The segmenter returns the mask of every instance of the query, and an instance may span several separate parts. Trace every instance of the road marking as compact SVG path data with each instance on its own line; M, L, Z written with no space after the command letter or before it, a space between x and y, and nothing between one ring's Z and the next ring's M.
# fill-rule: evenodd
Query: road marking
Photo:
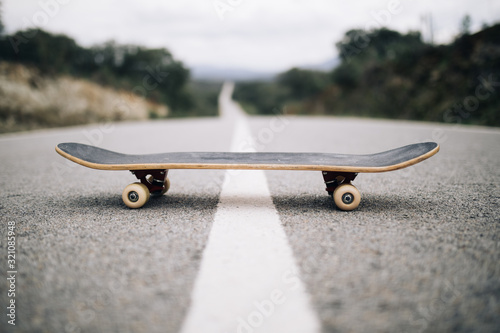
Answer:
M222 333L283 332L301 332L314 333L320 330L319 320L311 307L309 297L299 276L297 266L277 212L272 201L264 171L255 171L227 170L221 193L220 200L192 294L191 306L185 319L181 333L206 332ZM236 151L244 141L247 148L250 134L247 122L238 106L230 100L231 86L225 85L221 94L221 106L236 122L235 131L231 150Z

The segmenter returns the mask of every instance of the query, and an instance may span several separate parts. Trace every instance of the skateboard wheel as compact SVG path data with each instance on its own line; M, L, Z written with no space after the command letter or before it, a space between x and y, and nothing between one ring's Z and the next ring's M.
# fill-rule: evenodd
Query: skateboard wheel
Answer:
M150 195L149 188L148 190L147 186L141 183L132 183L125 188L122 194L122 199L125 204L130 208L140 208L149 201Z
M333 198L336 205L338 209L345 211L350 211L356 209L359 205L361 198L360 192L358 191L356 187L350 184L343 184L336 188L333 194Z
M161 193L161 195L165 194L169 190L170 186L170 181L168 177L166 177L164 183L164 188Z

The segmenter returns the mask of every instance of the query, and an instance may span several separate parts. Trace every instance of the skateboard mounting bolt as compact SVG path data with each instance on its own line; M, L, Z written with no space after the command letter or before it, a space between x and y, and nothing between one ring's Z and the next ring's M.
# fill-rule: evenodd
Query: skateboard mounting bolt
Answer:
M132 191L128 193L128 197L131 202L137 202L139 200L139 196L137 192L133 191Z

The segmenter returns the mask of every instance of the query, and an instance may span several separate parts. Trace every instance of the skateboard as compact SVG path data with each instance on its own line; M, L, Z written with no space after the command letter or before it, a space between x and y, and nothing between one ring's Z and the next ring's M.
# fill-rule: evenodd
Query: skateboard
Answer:
M124 154L88 145L76 143L61 143L56 146L57 153L74 162L90 168L105 170L130 170L140 182L133 183L127 186L122 193L122 198L125 205L131 208L139 208L148 202L151 196L160 196L166 193L170 187L170 182L167 174L170 169L233 169L256 170L302 170L321 171L326 185L326 190L331 195L338 209L348 211L356 209L360 203L361 197L360 193L352 183L359 173L371 173L392 171L408 167L429 158L439 151L439 144L432 142L427 142L409 145L386 151L373 154L360 155L327 153L301 153L239 152L174 152L155 154L134 155Z

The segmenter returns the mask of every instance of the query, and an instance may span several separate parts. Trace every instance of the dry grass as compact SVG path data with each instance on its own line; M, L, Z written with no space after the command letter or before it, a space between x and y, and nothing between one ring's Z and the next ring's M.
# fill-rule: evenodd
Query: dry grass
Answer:
M0 62L0 133L41 128L83 124L108 121L148 119L152 115L163 117L167 115L169 111L166 106L153 103L129 92L113 90L85 80L63 76L57 77L50 77L42 76L35 68L22 65L4 62Z

